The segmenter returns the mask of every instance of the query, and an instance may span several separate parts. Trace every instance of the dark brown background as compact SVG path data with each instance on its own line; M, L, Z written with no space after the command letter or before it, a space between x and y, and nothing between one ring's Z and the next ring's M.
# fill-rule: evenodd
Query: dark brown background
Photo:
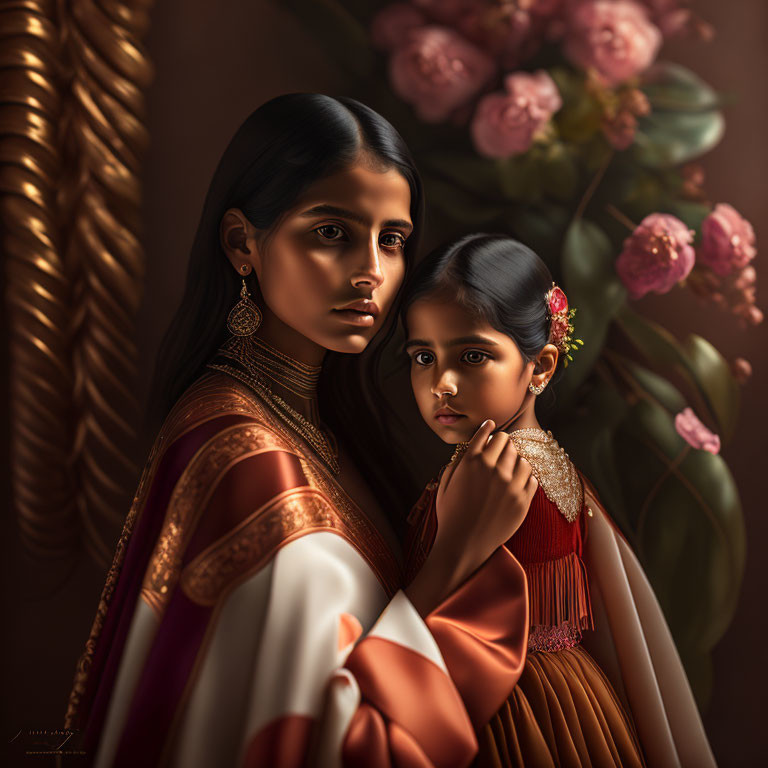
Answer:
M300 90L343 94L344 75L326 60L319 41L276 3L239 0L163 0L154 9L147 44L158 74L148 95L148 127L152 142L145 163L144 239L148 266L145 300L139 319L140 391L146 397L157 344L180 295L187 255L208 183L221 151L240 121L260 103L281 92ZM746 356L753 364L754 376L744 389L742 417L734 441L722 450L741 490L747 527L748 555L744 586L735 619L714 654L714 696L704 720L719 762L724 767L765 765L765 693L768 689L764 652L766 635L764 542L768 541L766 490L768 417L764 403L768 381L768 324L743 332L727 317L698 304L686 291L676 291L674 295L645 300L640 307L679 334L695 331L710 339L727 357ZM4 515L2 534L5 574L2 612L6 645L3 655L3 742L23 727L60 727L75 664L90 627L105 573L84 561L72 573L29 561L20 549L11 516ZM704 161L708 189L715 202L729 202L754 224L759 244L767 243L768 97L764 78L768 68L768 4L761 0L701 0L693 4L717 29L716 41L708 45L689 42L667 47L663 54L692 68L728 97L726 137ZM758 254L758 302L768 311L768 261ZM144 434L137 453L139 465L151 436ZM65 576L64 587L53 588Z

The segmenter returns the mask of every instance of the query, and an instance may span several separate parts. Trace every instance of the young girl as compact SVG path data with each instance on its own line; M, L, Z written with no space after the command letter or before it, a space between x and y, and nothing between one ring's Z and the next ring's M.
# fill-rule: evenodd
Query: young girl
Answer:
M566 294L554 284L546 265L530 249L506 236L474 234L434 253L421 262L405 290L403 312L414 395L423 419L442 440L458 447L438 481L430 484L410 516L409 571L416 573L430 551L437 529L437 507L459 464L476 459L462 450L481 422L490 418L509 439L496 444L497 463L511 471L526 458L539 484L524 521L503 547L523 566L528 582L527 657L522 675L505 702L478 732L478 766L713 766L714 761L684 672L660 609L637 560L600 505L592 489L551 434L542 429L536 417L536 399L550 383L570 351L572 328ZM511 596L503 587L491 596L501 607ZM581 641L589 642L595 657L586 651Z

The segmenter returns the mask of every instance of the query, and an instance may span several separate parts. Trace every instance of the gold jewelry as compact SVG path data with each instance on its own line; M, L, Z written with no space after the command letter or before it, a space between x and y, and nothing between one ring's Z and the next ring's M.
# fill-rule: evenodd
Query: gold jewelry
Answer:
M528 388L530 392L537 396L542 393L546 386L546 382L545 382L538 386L533 384L533 382L529 382Z
M319 429L280 397L273 392L266 380L255 371L245 371L229 364L212 362L206 367L226 373L239 380L251 389L274 414L304 439L319 457L334 474L338 474L340 470L336 440L331 431ZM222 348L221 353L224 357L229 356Z
M314 398L321 367L308 365L293 359L254 336L261 323L262 315L256 304L251 301L244 278L239 300L227 317L227 327L232 335L218 351L219 357L231 360L235 365L224 362L212 362L208 364L209 368L227 373L248 386L275 415L302 437L335 474L339 473L338 453L335 439L331 433L322 431L280 397L273 392L266 377L295 394L308 399Z
M231 334L236 337L247 337L252 336L262 323L262 314L258 307L250 298L245 279L243 277L242 286L240 293L240 300L232 309L229 313L227 319L227 327Z
M265 376L275 383L300 397L310 400L316 396L318 383L322 369L322 365L309 365L296 360L288 356L254 336L251 340L252 348L247 358L248 367L254 366L258 373Z
M243 264L240 268L240 271L245 274L247 274L249 271L249 267L247 264Z
M453 454L450 460L449 464L452 464L459 460L466 451L469 445L469 441L464 442L459 442L456 446Z

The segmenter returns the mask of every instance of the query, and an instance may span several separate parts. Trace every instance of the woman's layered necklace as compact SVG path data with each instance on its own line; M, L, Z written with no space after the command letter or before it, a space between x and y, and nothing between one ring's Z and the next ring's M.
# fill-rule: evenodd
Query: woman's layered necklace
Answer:
M274 348L255 336L249 336L246 341L241 337L233 337L219 350L219 354L236 362L236 366L215 362L208 363L209 368L227 373L251 388L271 411L285 424L300 435L335 475L340 471L336 442L330 430L321 430L272 390L271 382L304 399L311 400L315 399L322 366L309 365L296 360Z

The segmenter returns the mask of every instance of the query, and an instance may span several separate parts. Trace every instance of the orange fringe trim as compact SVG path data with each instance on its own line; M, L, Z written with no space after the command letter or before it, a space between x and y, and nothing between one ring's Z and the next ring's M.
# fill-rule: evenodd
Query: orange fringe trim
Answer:
M573 552L565 556L551 561L525 564L524 568L528 579L530 612L530 625L560 626L564 621L581 629L593 629L593 620L585 565L577 553Z

